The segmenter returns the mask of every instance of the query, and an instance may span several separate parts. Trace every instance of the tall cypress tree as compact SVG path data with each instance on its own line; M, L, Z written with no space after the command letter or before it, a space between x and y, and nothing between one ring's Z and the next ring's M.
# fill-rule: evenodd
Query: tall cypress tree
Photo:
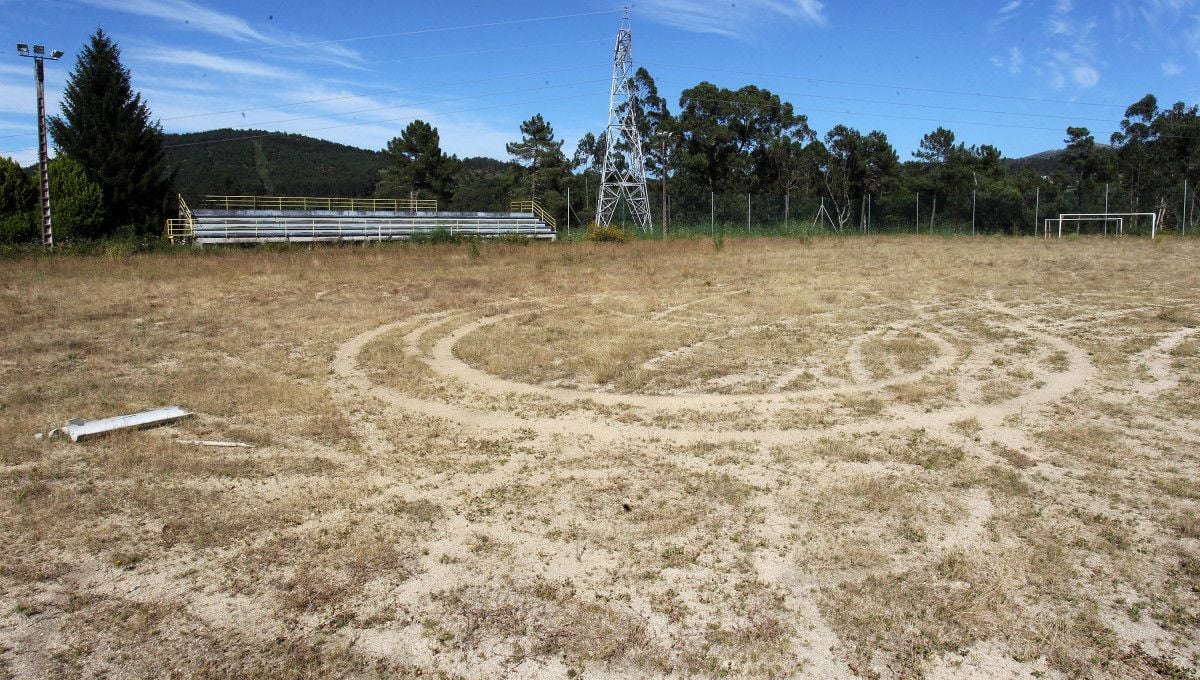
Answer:
M132 226L137 233L157 232L171 183L163 162L162 131L158 122L151 122L149 109L140 95L132 90L130 72L121 64L119 47L102 29L98 29L78 57L63 97L62 116L51 117L49 125L56 149L79 163L90 179L101 187L107 219L100 235L110 235L123 226Z

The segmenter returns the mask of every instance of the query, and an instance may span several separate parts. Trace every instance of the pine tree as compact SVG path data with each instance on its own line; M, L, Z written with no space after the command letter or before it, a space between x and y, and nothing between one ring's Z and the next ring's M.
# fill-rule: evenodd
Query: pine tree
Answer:
M391 139L383 152L389 163L375 195L385 198L418 198L431 197L443 200L449 199L453 191L458 162L457 158L447 156L440 148L440 137L437 129L422 120L415 120L405 128L400 137Z
M506 144L506 151L528 169L528 176L531 186L530 192L532 199L545 201L550 193L557 193L560 184L568 170L566 158L562 150L563 141L556 140L552 126L544 120L541 114L537 114L520 125L522 136L521 141Z
M97 29L79 56L64 93L61 116L50 118L49 125L57 151L70 157L82 166L88 178L100 186L104 198L105 225L95 236L111 236L118 228L130 226L138 233L156 233L162 218L171 181L164 167L161 126L150 120L150 111L140 94L132 90L130 72L121 64L119 46L101 29Z

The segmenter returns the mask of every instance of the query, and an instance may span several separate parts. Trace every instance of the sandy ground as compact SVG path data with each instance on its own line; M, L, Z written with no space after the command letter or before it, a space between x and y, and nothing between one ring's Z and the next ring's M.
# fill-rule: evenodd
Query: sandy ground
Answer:
M3 274L5 340L1 410L5 421L3 533L10 557L0 570L0 676L386 676L651 677L668 675L846 677L1192 677L1199 661L1200 537L1197 482L1200 465L1200 296L1191 242L834 239L814 242L772 241L532 248L489 246L477 261L454 248L231 254L207 262L73 263L16 262ZM167 397L201 414L179 425L90 443L32 442L31 433L83 407L135 410ZM65 298L105 279L109 311L73 314ZM188 447L177 438L244 439L257 447L245 450ZM148 270L155 290L168 292L137 302Z

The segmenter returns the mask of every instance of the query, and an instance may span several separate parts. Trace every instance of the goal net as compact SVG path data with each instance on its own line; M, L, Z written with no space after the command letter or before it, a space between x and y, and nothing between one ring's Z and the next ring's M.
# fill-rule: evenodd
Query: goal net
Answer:
M1060 238L1068 234L1109 235L1119 236L1127 234L1148 234L1153 240L1157 231L1157 215L1153 213L1063 213L1055 218L1046 218L1042 235L1047 238L1056 237Z

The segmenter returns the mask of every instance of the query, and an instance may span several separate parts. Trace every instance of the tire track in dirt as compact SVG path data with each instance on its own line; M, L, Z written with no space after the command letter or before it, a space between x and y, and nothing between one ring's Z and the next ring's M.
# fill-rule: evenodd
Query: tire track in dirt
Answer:
M685 430L620 422L586 409L587 402L633 410L651 409L720 408L738 405L762 411L850 394L867 394L937 373L951 372L960 367L960 351L937 332L918 331L938 347L938 355L920 371L864 384L756 395L627 395L533 385L506 380L471 367L453 354L455 344L474 332L521 312L477 316L474 310L442 312L388 324L357 335L338 346L332 363L331 388L346 404L375 399L385 407L453 422L489 435L506 434L532 435L540 442L592 451L597 444L653 440L675 444L745 442L763 445L801 443L836 434L873 433L920 427L952 441L964 441L952 424L974 416L984 427L1009 432L1010 438L1024 439L1025 433L1008 419L1041 409L1086 385L1096 373L1084 350L1024 319L1019 312L991 303L986 308L1013 320L997 324L1065 354L1067 369L1061 372L1035 371L1043 384L1016 397L991 405L966 404L930 412L903 409L883 419L823 427L753 430ZM457 514L447 520L448 533L422 561L419 573L388 595L413 606L428 592L466 580L472 575L460 565L442 563L439 556L467 551L472 536L482 533L501 543L519 544L531 568L585 585L619 555L591 548L577 553L562 542L521 530L501 519L473 521ZM359 354L371 343L395 332L405 332L402 347L437 375L484 396L499 397L515 393L585 407L584 411L554 416L527 416L438 399L420 398L374 382L358 363ZM788 558L778 563L771 559L755 565L763 578L789 591L788 606L812 625L796 636L798 653L810 669L823 669L837 675L848 669L829 651L839 643L837 635L821 618L812 585L789 576ZM484 474L448 475L434 492L416 490L416 497L450 503L450 495L469 493L510 480L520 466L514 457ZM858 352L848 351L852 375L867 376L860 346L866 339L914 322L872 331L855 339ZM949 530L947 546L971 540L987 512ZM715 470L722 466L690 458L673 462L692 470ZM412 484L400 484L382 491L378 503L394 495L412 496ZM601 583L585 587L585 595L596 595ZM979 455L990 456L983 445L969 446ZM761 477L764 470L746 471L752 477ZM425 340L438 332L432 346Z
M1183 328L1170 333L1148 348L1134 355L1130 361L1136 365L1145 365L1150 377L1150 381L1138 381L1134 388L1134 395L1140 397L1150 397L1177 387L1183 377L1172 371L1170 365L1171 357L1170 352L1198 333L1200 329L1194 328Z
M543 397L563 402L588 401L611 406L669 410L704 408L728 408L749 405L768 408L805 398L817 399L846 394L874 392L891 386L917 381L929 375L952 367L958 356L957 349L938 334L926 331L919 332L938 347L938 356L926 366L914 372L879 380L870 380L868 371L860 366L851 370L856 374L865 378L867 382L839 386L752 395L730 395L707 393L656 395L602 392L536 385L501 378L469 365L454 354L455 345L470 334L520 314L516 312L481 318L454 329L436 342L429 356L421 359L437 373L454 378L478 390L496 395L511 393ZM866 338L883 334L887 330L874 330L851 341L851 363L861 363L861 351L854 351ZM436 322L412 333L422 335L441 323Z
M527 395L584 408L590 403L633 410L650 409L668 412L689 409L748 408L758 412L849 394L866 394L953 369L959 360L958 350L936 332L918 331L939 347L938 356L924 368L912 373L863 384L751 395L691 394L669 395L616 394L527 384L500 378L468 365L454 354L454 346L469 334L521 312L488 315L443 331L427 356L420 349L422 339L454 318L471 314L470 310L444 312L381 326L347 340L336 350L332 371L335 379L359 392L370 395L395 408L452 421L488 432L533 432L546 437L582 437L593 441L662 440L686 444L701 442L747 442L763 444L794 444L833 434L868 433L910 428L945 428L963 419L976 418L983 426L998 427L1007 419L1037 410L1070 394L1094 378L1095 370L1084 351L1060 337L1037 328L1022 315L992 300L980 306L1014 320L1000 325L1016 333L1031 336L1066 355L1067 370L1055 373L1041 372L1041 387L995 404L968 404L929 412L901 408L886 419L821 427L693 430L618 422L597 413L571 413L552 416L526 416L456 403L419 398L373 382L357 364L357 356L369 343L399 329L421 323L405 335L405 346L438 375L455 380L470 389L490 396ZM864 335L883 333L878 329Z

